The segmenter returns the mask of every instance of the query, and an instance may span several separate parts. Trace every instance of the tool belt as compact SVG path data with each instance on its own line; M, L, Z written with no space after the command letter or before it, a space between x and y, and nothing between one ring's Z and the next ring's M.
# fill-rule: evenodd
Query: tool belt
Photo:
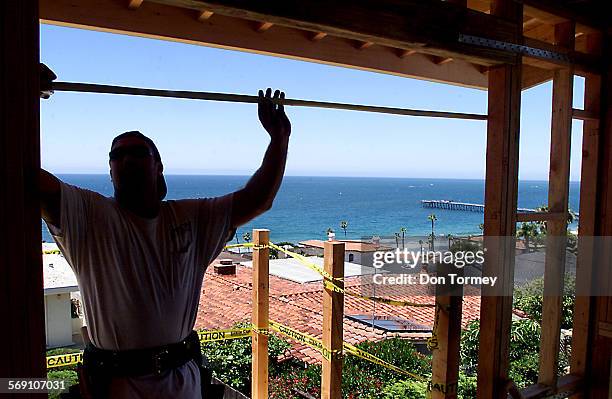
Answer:
M160 375L169 370L177 368L185 364L191 360L195 360L202 376L205 372L202 362L202 355L200 349L200 343L196 332L192 331L188 337L181 342L150 348L118 351L104 350L96 347L90 343L86 345L83 355L83 364L79 369L79 384L80 396L85 399L107 399L111 381L113 377L131 377L147 375ZM204 382L201 389L204 390Z

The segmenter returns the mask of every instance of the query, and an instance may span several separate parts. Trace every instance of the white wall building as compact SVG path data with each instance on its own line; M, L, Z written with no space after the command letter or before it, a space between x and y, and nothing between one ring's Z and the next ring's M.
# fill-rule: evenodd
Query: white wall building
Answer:
M80 295L75 275L66 260L59 252L56 244L43 243L44 298L46 342L47 348L61 347L71 345L80 340L80 328L82 324L81 318L72 319L71 304L71 298L80 299Z

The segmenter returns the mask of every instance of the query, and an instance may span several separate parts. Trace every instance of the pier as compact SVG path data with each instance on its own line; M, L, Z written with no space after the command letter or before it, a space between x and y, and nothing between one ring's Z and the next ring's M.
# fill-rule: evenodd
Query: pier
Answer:
M421 200L421 203L424 208L433 208L450 210L467 211L484 213L485 208L483 204L468 203L451 201L447 200ZM520 213L533 213L538 212L534 209L523 208L519 208L516 210Z

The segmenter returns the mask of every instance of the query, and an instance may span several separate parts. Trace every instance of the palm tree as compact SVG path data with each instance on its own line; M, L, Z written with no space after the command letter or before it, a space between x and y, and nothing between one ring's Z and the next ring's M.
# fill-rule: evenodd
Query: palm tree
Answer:
M399 244L400 234L396 232L395 235L396 243L396 247L399 248Z
M407 231L408 230L404 227L401 227L400 230L402 241L402 248L405 248L405 234Z
M250 243L251 237L251 236L249 232L245 232L242 236L243 240L248 243L249 241Z
M430 222L431 220L431 226L432 230L431 237L431 250L434 251L435 229L435 223L437 220L437 218L435 214L431 214L427 217Z
M346 239L347 233L348 221L343 220L343 221L340 222L340 226L344 231L345 237Z

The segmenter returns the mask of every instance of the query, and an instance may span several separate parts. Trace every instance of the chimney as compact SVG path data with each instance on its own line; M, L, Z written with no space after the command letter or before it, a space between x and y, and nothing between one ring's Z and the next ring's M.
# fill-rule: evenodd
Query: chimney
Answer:
M236 275L236 265L234 264L233 263L232 259L220 259L219 262L214 265L214 273L220 275Z

